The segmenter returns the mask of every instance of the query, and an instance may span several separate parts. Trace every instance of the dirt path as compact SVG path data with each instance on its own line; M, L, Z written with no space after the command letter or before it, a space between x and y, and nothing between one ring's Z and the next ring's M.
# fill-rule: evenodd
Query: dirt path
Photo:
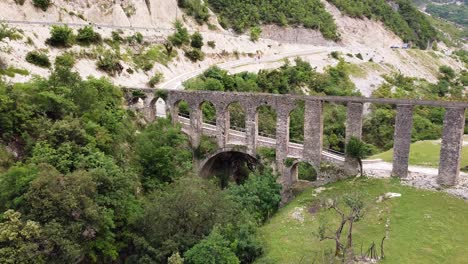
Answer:
M406 185L411 186L418 188L433 190L441 190L448 193L455 195L464 199L468 201L468 173L461 172L459 178L459 184L456 186L448 188L444 188L437 184L438 169L436 168L417 166L409 166L409 174L407 179L403 179L402 183ZM389 178L391 174L392 168L392 164L387 162L377 162L371 163L364 164L364 170L366 174L370 177L381 178Z

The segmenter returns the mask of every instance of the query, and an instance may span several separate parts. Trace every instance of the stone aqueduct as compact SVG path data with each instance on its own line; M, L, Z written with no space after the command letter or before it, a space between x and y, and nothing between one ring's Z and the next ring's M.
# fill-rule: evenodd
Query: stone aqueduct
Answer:
M291 175L291 168L285 166L285 160L289 157L293 157L300 161L304 161L319 169L322 159L339 163L349 170L356 170L356 161L347 156L341 157L323 151L322 141L323 137L323 106L325 102L347 105L346 136L346 143L352 136L361 138L362 134L363 111L365 103L378 104L388 104L396 106L397 113L395 122L394 143L394 153L392 175L398 177L404 178L408 176L408 167L413 119L413 110L415 106L442 107L446 109L444 120L439 169L438 184L445 186L452 186L457 184L460 171L461 151L463 144L463 137L465 121L465 110L468 106L466 102L429 101L417 100L391 99L356 97L317 96L273 95L274 94L233 93L202 91L169 90L165 91L148 89L144 90L138 89L138 93L144 93L143 104L140 109L148 121L152 121L157 117L155 104L157 100L164 99L168 110L174 123L182 123L185 132L189 135L193 148L199 147L201 135L206 134L216 137L219 150L216 154L231 150L234 145L245 145L245 154L255 157L257 146L268 146L276 149L276 164L281 176L280 182L284 185L291 185L294 181ZM289 120L291 111L296 107L297 101L305 101L304 128L304 145L289 142ZM261 137L258 133L258 108L263 105L271 106L277 112L276 139ZM245 132L233 131L230 127L229 105L237 102L244 108L246 116L245 125ZM216 110L216 125L203 124L201 107L204 102L209 102L213 104ZM188 102L190 110L190 118L180 117L178 105L182 101ZM135 90L127 89L128 94ZM231 142L231 138L235 138L235 143Z

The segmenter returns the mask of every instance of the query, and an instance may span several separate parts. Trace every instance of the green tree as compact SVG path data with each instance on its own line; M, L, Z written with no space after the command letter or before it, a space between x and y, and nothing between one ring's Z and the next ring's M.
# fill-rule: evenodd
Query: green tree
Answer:
M270 170L265 169L264 171L258 171L251 173L245 183L241 185L231 186L228 190L230 196L236 204L238 204L243 208L250 212L259 222L264 222L277 211L281 198L280 191L282 186L276 182L276 178Z
M185 261L190 264L238 264L241 262L239 260L231 249L228 241L227 241L216 229L210 233L210 235L185 253Z
M362 160L366 158L367 156L371 154L371 150L368 144L366 144L358 138L352 136L346 146L346 154L355 159L358 161L360 169L361 177L363 176L363 171Z
M139 165L141 167L142 183L146 190L152 190L159 184L167 182L171 182L180 177L187 174L191 170L192 154L187 137L181 132L180 127L174 127L169 119L158 119L156 122L148 126L137 138L135 146L136 157Z
M191 37L191 47L195 48L200 49L202 48L204 43L203 42L203 37L200 32L195 32Z
M172 35L168 37L168 39L174 46L179 47L183 45L186 45L190 43L190 36L187 29L183 26L182 22L178 20L176 20L175 24L176 32Z
M46 43L52 46L59 47L71 47L73 44L75 40L75 35L73 34L73 30L66 25L61 26L55 25L54 24L51 28L50 32L51 36L46 41Z
M0 221L0 263L22 263L27 264L46 263L43 252L41 250L41 239L43 239L40 225L36 222L28 220L24 222L21 218L21 213L9 210L3 213L2 221Z
M215 184L195 176L181 178L172 183L165 188L150 195L145 203L145 213L136 224L140 236L147 241L141 245L147 245L143 251L150 255L155 262L164 261L175 252L184 252L193 246L205 236L208 235L216 224L222 224L231 221L234 217L231 203L222 191Z
M51 0L32 0L34 6L35 6L43 10L44 11L46 11L50 5L51 4Z
M99 43L103 40L102 39L100 34L95 32L92 26L86 26L78 30L78 33L76 37L77 42L83 45L87 45L95 43Z

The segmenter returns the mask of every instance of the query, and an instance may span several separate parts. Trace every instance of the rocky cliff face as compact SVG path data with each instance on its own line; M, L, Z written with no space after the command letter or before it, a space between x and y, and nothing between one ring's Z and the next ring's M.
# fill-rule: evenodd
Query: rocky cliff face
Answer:
M182 17L182 11L178 8L176 0L76 0L72 1L62 0L55 0L53 4L47 11L43 11L33 6L31 1L27 0L23 5L16 4L14 0L2 0L0 3L0 18L10 20L36 21L51 22L89 22L99 24L107 24L119 26L152 27L170 27L174 19Z

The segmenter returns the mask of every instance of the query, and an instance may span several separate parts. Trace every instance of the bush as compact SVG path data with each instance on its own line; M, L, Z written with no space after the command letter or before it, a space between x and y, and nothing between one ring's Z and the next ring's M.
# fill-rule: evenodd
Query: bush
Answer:
M195 246L185 253L185 261L190 264L203 264L207 263L228 264L236 264L241 263L237 257L230 247L230 244L216 229L210 233L210 235L197 244Z
M16 4L23 5L25 2L25 0L14 0Z
M250 174L245 184L233 186L228 189L230 195L235 202L250 213L260 222L264 222L277 211L281 198L280 191L282 186L276 182L276 175L275 177L270 169L266 169L263 171L257 171Z
M191 37L191 47L199 49L201 49L204 43L203 44L203 39L202 35L198 32L195 32Z
M62 67L71 68L75 65L76 61L73 55L69 53L64 53L61 55L56 57L55 62L55 66L58 67Z
M71 47L73 44L75 36L74 37L73 30L66 25L62 26L53 25L50 31L51 37L46 40L46 43L52 46L59 47Z
M43 10L44 11L46 11L49 6L50 6L51 2L50 0L33 0L33 5Z
M113 52L109 50L105 50L103 54L100 56L98 58L97 64L98 68L108 73L113 76L115 73L120 72L123 70L121 65L120 62L119 56Z
M199 49L194 48L185 52L185 56L191 60L192 62L201 61L204 59L204 53Z
M363 60L363 57L361 53L359 53L354 56L361 60Z
M0 40L1 42L4 38L8 38L11 40L17 40L22 38L21 34L20 34L16 28L9 28L8 25L4 24L3 23L0 27Z
M26 56L26 61L37 66L45 68L49 68L51 65L50 61L47 55L38 51L30 51L32 52L28 52Z
M250 37L251 41L255 42L259 40L260 36L262 31L260 27L256 26L254 27L252 27L250 31Z
M154 88L156 84L158 84L163 78L163 74L158 72L149 80L148 85L152 88Z
M172 35L168 37L168 39L174 46L179 47L190 43L190 36L187 29L184 27L183 26L181 21L177 20L175 23L176 32Z
M338 60L339 60L340 56L340 53L338 51L334 51L330 53L330 56L335 59Z
M207 44L210 48L214 49L216 46L216 45L215 41L208 41Z
M102 40L101 35L93 30L93 27L89 26L86 26L78 30L78 34L76 38L77 42L84 45L88 45L94 43L100 43Z

